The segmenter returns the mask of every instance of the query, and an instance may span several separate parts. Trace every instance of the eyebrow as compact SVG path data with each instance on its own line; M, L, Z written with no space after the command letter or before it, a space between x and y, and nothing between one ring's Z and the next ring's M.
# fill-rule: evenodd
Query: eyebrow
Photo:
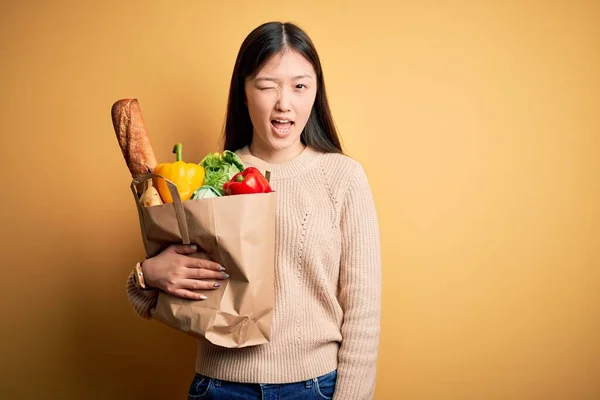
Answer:
M278 79L273 78L269 77L259 77L254 80L259 81L269 81L278 82ZM299 75L294 77L293 80L296 80L306 78L312 79L312 76L308 74L302 74L304 75Z

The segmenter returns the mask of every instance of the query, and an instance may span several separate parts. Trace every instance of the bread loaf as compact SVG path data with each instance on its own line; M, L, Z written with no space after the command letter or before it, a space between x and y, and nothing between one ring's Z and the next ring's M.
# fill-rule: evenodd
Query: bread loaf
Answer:
M140 176L153 171L157 164L156 158L147 132L144 123L139 105L137 99L121 99L114 103L111 109L111 113L113 125L117 139L128 168L133 178Z

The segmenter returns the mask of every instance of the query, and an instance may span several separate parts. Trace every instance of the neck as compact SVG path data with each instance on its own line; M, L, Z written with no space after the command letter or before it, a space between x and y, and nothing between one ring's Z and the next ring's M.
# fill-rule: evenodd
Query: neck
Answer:
M288 148L282 149L267 148L256 141L253 141L249 147L249 150L252 155L270 164L280 164L285 163L293 159L297 156L302 153L306 146L298 139L298 142Z

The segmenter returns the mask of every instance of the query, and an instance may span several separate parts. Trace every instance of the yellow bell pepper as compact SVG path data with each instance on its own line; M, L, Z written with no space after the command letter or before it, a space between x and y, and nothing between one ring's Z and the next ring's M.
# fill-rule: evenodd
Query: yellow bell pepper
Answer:
M163 177L176 184L181 200L184 201L190 199L195 190L202 186L204 182L205 173L205 169L201 166L197 164L184 162L182 156L182 143L177 143L173 149L173 153L176 154L176 161L172 163L161 163L154 168L153 172ZM166 182L162 179L154 178L153 181L164 203L172 203L173 200Z

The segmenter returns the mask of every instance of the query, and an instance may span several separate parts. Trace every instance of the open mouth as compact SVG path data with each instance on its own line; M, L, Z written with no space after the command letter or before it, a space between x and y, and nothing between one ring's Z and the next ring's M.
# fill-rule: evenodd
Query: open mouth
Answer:
M272 122L271 123L278 132L282 134L288 133L294 122L290 120L286 120L274 119L270 121Z

